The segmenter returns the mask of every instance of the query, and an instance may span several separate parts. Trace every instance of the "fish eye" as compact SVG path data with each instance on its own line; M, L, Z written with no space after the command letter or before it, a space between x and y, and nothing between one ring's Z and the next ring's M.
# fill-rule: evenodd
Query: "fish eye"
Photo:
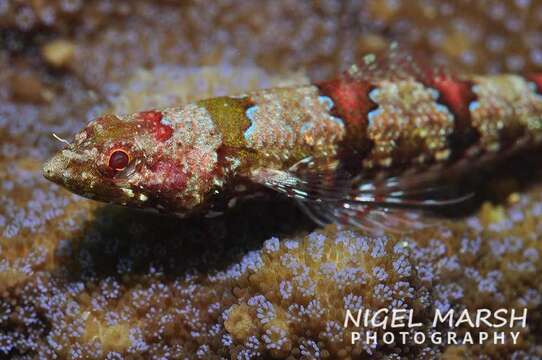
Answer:
M109 158L109 162L108 164L110 168L116 171L121 171L128 166L130 160L129 156L127 152L121 149L117 149L112 152Z

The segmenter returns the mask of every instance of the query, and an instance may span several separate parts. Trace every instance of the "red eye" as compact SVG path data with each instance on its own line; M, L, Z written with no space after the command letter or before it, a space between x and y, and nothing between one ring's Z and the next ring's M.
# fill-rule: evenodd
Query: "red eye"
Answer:
M109 167L117 171L120 171L127 167L129 163L129 157L126 151L118 149L119 150L114 150L111 154L109 160Z

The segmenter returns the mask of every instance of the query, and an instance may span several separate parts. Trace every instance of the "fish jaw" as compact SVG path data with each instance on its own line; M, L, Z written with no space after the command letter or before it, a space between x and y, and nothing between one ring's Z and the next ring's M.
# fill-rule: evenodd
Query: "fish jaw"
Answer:
M58 153L50 159L43 165L42 172L43 176L48 180L57 184L63 186L64 180L62 174L65 169L63 157Z
M79 164L75 157L75 153L70 150L66 149L57 153L43 165L43 174L45 178L74 192L79 193L83 183L91 183L90 179L82 181L90 176L84 171L81 171L82 164Z
M95 172L98 171L90 166L91 158L85 158L68 148L60 151L45 163L42 170L43 176L47 179L65 188L74 193L87 198L104 201L112 196L117 197L120 194L101 194L97 189L103 188L103 186L97 186L104 180ZM118 193L118 191L109 191L111 192Z

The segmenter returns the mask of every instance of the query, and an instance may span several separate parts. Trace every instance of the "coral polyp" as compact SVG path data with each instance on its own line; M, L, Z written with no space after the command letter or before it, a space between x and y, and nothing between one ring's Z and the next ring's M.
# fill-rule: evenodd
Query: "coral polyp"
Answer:
M317 227L292 204L275 197L262 202L257 197L241 201L222 217L182 219L98 204L72 194L41 178L41 164L62 146L50 133L64 139L85 126L89 120L107 112L120 115L185 104L212 97L238 95L264 88L308 84L308 76L317 81L338 73L364 54L384 50L392 39L414 49L431 63L444 63L462 73L475 74L514 72L526 74L540 71L540 4L534 1L491 1L476 3L464 1L321 1L312 3L296 1L265 2L89 1L0 1L0 128L0 358L89 359L143 358L156 359L248 359L273 358L306 359L439 358L506 359L541 358L540 339L542 201L538 150L511 159L481 187L473 207L447 215L425 229L415 229L408 235L385 232L380 237L346 226ZM367 327L344 326L346 311L383 309L411 309L420 333L447 332L447 326L432 327L430 323L434 311L490 309L527 309L527 327L518 327L520 341L502 344L417 344L413 341L390 344L350 343L352 333L367 334ZM461 102L454 103L454 93L468 95L469 85L444 81L432 85L447 88L451 111L467 113ZM150 135L167 139L167 124L159 123L157 114L144 114ZM517 101L528 108L533 98L512 96L499 102ZM446 111L432 107L440 123L447 125ZM476 92L490 95L492 87L481 81ZM390 109L389 94L373 94ZM489 127L485 142L490 148L495 139ZM112 164L115 172L123 166L120 156ZM361 113L349 113L353 124ZM431 154L439 157L439 142ZM511 81L524 90L523 82ZM521 124L534 123L523 117Z

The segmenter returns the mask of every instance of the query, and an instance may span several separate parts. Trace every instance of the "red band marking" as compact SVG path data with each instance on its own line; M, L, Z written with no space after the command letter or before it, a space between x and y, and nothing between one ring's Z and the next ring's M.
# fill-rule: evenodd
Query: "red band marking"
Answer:
M535 90L539 93L542 94L542 73L537 73L533 74L530 74L526 76L527 80L531 81L532 82L536 85L537 89Z
M157 140L162 142L167 140L171 137L173 133L173 129L169 126L162 123L161 121L163 117L162 113L158 111L146 111L138 113L138 117L141 118L145 125L150 128L151 131L156 139Z
M463 81L444 76L438 76L434 78L433 77L431 86L438 90L440 97L440 101L446 105L453 113L463 119L469 119L470 115L469 108L469 104L476 99L476 95L472 92L472 83L467 81Z
M157 178L162 180L158 187L159 188L165 191L177 190L184 190L188 181L188 176L185 172L180 164L171 159L167 159L161 158L156 161L150 168Z
M317 84L323 95L328 96L334 101L334 108L331 112L342 119L348 127L352 127L364 129L367 125L367 113L377 106L370 99L368 94L373 87L370 83L346 78L341 78Z

